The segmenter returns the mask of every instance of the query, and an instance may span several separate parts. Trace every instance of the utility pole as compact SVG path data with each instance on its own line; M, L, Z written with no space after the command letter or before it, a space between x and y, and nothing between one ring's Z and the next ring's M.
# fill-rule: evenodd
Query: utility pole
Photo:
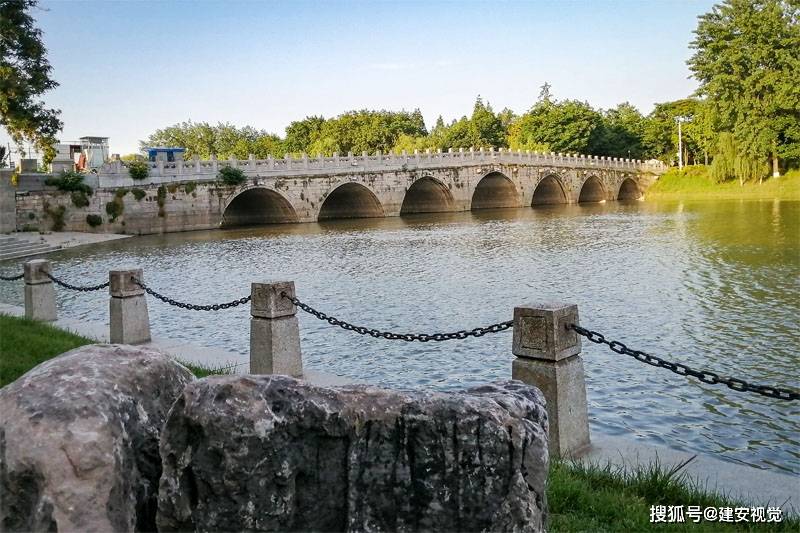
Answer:
M683 170L683 163L682 140L682 132L681 125L683 117L674 117L678 125L678 154L679 170Z

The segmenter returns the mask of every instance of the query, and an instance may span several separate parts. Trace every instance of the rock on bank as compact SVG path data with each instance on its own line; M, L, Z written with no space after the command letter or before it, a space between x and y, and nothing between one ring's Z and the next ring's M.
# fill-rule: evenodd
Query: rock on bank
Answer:
M158 525L160 530L202 530L299 531L303 530L374 531L542 531L546 517L545 487L548 467L546 410L541 392L520 382L504 382L456 393L402 393L361 386L327 389L282 376L211 377L188 384L172 410L162 434L161 451L163 468L159 496Z

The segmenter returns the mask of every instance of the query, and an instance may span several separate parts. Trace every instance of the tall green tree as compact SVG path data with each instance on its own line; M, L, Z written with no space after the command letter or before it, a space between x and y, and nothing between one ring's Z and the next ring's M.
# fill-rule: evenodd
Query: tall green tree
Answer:
M42 31L35 26L30 11L37 6L37 0L0 0L0 121L16 144L21 145L24 140L29 140L43 153L46 164L56 155L55 146L57 133L64 127L59 117L61 111L47 108L40 98L42 94L59 86L51 77L52 68L46 57L46 49L42 41Z
M592 153L592 138L594 131L602 125L602 115L587 103L574 100L555 101L551 99L549 88L547 85L543 90L537 103L510 126L508 134L509 146L513 149L521 149L573 153Z
M779 158L783 158L796 165L800 160L800 4L795 0L725 0L700 17L691 46L695 51L688 64L694 76L700 83L698 94L707 98L713 118L719 130L732 133L740 154L751 159L753 168L759 168L759 160L772 159L773 173L778 174Z

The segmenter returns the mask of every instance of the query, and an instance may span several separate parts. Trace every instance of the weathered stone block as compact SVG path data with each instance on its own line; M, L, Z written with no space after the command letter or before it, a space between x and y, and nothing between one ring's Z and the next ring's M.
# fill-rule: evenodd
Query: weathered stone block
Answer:
M110 339L111 343L130 344L138 344L150 341L151 337L146 297L142 295L123 298L111 297L109 301L110 331Z
M228 376L207 378L189 384L172 409L162 434L161 451L164 468L159 491L158 527L160 531L191 530L306 531L543 531L546 522L547 418L540 391L519 382L498 383L462 392L440 393L421 392L401 393L362 386L324 389L284 376Z
M590 442L584 369L582 360L578 355L570 358L555 362L544 360L517 358L512 362L512 378L538 387L545 396L549 423L549 450L554 457L565 457L577 455L584 451Z
M25 284L30 285L49 283L52 283L51 279L46 275L51 272L51 266L50 261L42 259L36 259L34 260L26 261L24 264L24 280Z
M287 298L281 296L282 291L289 297L295 297L295 291L294 282L290 281L276 282L252 283L251 288L251 315L255 317L268 318L277 318L296 314L296 306Z
M145 294L144 289L133 281L134 279L140 282L144 282L142 269L128 269L126 270L114 270L109 272L109 292L112 297L123 298Z
M116 345L93 345L79 348L43 363L0 391L0 530L10 531L155 531L157 489L161 468L158 446L160 433L169 409L186 384L193 379L190 372L167 356L156 351Z
M57 318L57 308L53 283L48 280L48 283L28 284L26 283L24 289L25 314L26 318L44 321L55 321Z
M579 324L578 310L576 305L544 303L526 307L518 307L514 309L513 343L512 350L513 354L520 357L557 361L580 353L581 349L580 338L573 330L566 328L570 324Z
M280 374L298 377L302 377L303 372L298 321L297 316L288 316L276 319L252 318L250 332L250 373L257 374Z

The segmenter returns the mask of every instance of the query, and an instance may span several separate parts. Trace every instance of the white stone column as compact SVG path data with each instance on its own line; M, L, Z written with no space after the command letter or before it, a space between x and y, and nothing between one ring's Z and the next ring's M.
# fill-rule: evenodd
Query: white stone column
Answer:
M512 378L534 385L542 391L546 399L549 424L549 448L552 456L565 457L578 455L588 448L590 441L584 369L580 355L581 347L580 338L574 330L567 328L571 324L579 325L578 308L574 305L552 304L540 304L535 306L514 308L513 353L516 357L512 364Z
M24 282L25 318L44 321L55 321L57 317L54 284L47 274L51 272L51 266L49 260L38 259L24 262Z
M144 282L142 269L128 269L109 271L110 317L110 342L116 344L138 344L151 341L151 336L145 291L134 280Z
M250 367L250 374L279 374L302 377L303 372L298 320L296 316L296 307L288 298L282 297L281 292L293 298L295 294L294 282L267 282L263 283L251 283Z

